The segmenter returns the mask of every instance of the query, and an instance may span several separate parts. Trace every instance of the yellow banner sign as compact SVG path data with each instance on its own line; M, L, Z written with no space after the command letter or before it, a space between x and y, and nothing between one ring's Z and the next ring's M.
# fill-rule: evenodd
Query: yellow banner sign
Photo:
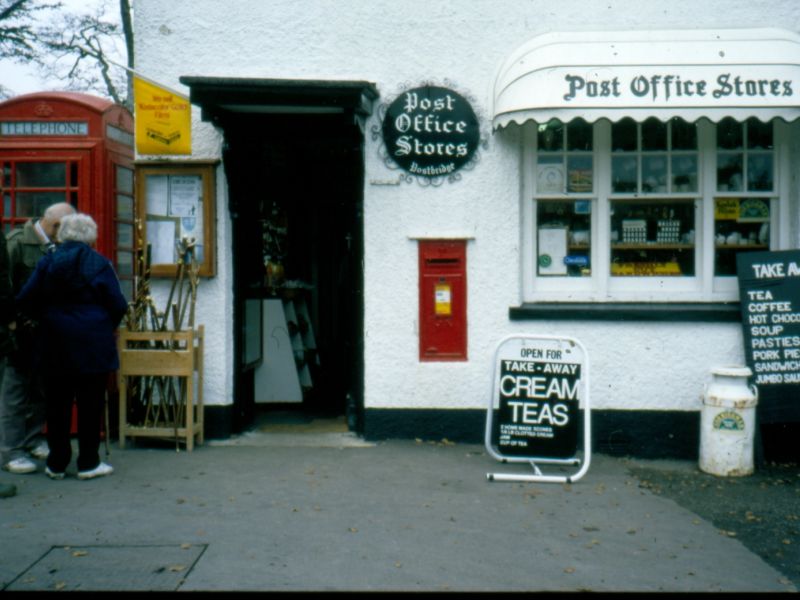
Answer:
M136 149L139 154L151 154L162 155L166 154L183 155L191 154L191 107L188 98L158 86L139 77L134 77L135 129Z

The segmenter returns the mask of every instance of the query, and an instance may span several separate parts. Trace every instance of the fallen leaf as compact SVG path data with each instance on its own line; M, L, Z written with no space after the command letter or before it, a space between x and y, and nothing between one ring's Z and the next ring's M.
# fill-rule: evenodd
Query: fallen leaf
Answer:
M632 535L637 533L637 530L634 528L632 528L626 531L627 534Z
M393 565L397 568L401 568L402 567L402 563L398 561Z
M88 551L84 550L76 550L72 552L72 556L75 557L79 557L86 556L88 555Z
M782 543L786 545L790 545L792 543L790 539L784 539L783 538Z
M573 567L567 567L562 571L565 573L566 573L570 574L575 572L575 568Z
M66 583L64 582L57 582L54 587L55 587L56 590L61 590L65 588L66 587Z
M352 533L357 533L359 529L352 527L347 530Z
M169 567L169 571L174 572L180 572L184 570L185 570L186 566L184 565L172 565Z
M189 543L183 543L185 544L181 544L180 548L183 549L189 549L193 546Z

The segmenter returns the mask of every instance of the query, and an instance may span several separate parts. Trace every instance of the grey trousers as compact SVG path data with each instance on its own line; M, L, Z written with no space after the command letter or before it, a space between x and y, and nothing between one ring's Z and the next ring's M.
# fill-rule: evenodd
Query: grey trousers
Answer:
M0 386L0 453L2 457L2 464L27 455L27 451L32 449L45 440L43 429L45 422L46 408L41 379L38 374L21 372L4 358L5 372L0 378L3 382Z

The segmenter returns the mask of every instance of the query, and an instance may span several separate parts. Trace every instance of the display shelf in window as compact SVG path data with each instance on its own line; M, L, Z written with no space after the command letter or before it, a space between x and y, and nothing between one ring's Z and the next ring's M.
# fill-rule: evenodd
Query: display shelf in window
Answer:
M737 276L736 255L741 252L764 250L770 249L770 199L750 198L716 198L715 203L714 238L715 244L715 276Z
M537 204L537 275L542 276L566 276L579 277L591 275L591 201L575 200L539 200Z
M612 200L611 225L611 267L610 272L612 276L693 276L695 272L695 209L693 200L669 199L626 200Z

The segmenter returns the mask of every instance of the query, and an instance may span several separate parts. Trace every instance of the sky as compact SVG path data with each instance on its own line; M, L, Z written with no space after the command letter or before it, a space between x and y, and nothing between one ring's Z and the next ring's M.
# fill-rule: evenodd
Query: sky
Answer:
M36 68L29 65L19 64L9 60L0 60L0 84L18 94L23 94L56 89L62 86L62 82L55 82L49 83L40 79ZM105 0L60 0L64 6L63 10L76 13L85 13L92 12ZM119 23L119 11L116 0L111 0L107 14L108 18L114 17Z

